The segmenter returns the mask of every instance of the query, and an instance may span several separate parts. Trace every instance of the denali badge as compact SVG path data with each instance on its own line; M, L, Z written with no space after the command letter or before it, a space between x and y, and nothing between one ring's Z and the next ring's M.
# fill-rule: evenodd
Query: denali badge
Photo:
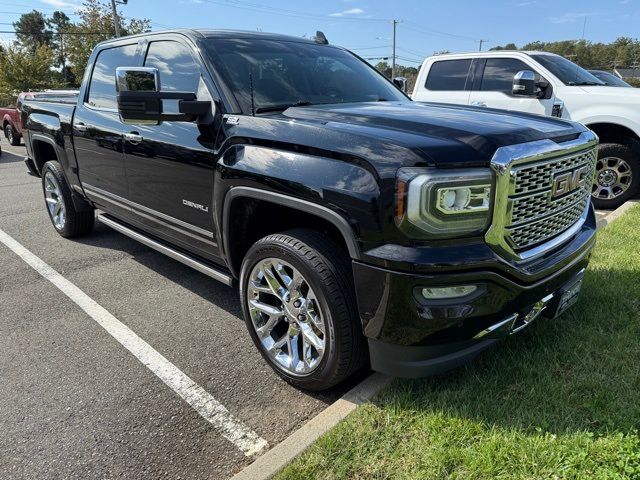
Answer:
M583 188L585 185L585 178L589 171L590 170L588 166L583 166L573 171L565 172L554 176L553 179L552 198L559 197L574 191L579 188Z
M183 205L191 207L200 210L204 212L208 212L210 207L199 204L193 202L185 199L182 200Z

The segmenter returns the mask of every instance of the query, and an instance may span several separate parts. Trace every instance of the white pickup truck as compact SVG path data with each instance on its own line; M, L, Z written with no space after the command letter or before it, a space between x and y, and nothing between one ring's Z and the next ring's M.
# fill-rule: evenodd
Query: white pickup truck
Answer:
M419 73L413 95L414 101L460 104L556 116L582 122L600 137L599 155L592 193L593 203L600 208L615 208L640 191L640 89L605 86L603 82L579 66L560 56L544 52L504 51L443 55L426 58Z

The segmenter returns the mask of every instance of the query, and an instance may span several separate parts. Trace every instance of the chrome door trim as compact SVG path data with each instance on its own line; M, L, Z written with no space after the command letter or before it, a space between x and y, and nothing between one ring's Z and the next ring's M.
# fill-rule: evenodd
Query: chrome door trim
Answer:
M180 233L216 247L218 246L216 242L212 240L214 237L214 233L183 221L139 204L112 193L91 185L83 183L83 187L88 196L93 196L109 202L119 207L137 214ZM187 229L200 235L195 235L184 229ZM200 237L204 235L207 239ZM180 228L177 225L184 228Z
M98 214L97 218L102 223L131 238L192 268L204 274L229 286L233 286L233 278L229 275L210 266L188 255L173 249L168 246L154 240L122 224L114 219L103 214Z

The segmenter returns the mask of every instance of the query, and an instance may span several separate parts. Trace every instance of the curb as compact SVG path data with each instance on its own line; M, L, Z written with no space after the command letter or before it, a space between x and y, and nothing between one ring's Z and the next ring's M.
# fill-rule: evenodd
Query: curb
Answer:
M266 480L271 478L306 449L322 435L334 427L356 409L359 405L368 401L391 382L392 378L378 373L374 373L368 377L284 440L272 448L230 479L233 480Z
M602 219L597 222L597 227L602 228L621 217L625 213L631 208L635 205L640 204L640 200L629 200L619 207L608 214Z

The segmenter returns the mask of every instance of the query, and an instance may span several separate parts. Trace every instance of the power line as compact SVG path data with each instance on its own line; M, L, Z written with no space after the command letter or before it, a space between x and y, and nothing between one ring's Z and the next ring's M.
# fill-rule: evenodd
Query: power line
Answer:
M416 31L432 35L437 35L473 41L477 41L478 39L472 37L461 35L451 33L429 28L414 22L410 21L405 21L407 27Z
M59 35L111 35L111 32L94 32L82 31L80 32L39 32L36 34L37 36L44 35L48 35L52 36ZM34 32L22 31L16 31L0 30L0 34L19 34L30 35Z
M211 0L201 0L207 3L228 7L250 10L269 14L299 18L303 18L344 21L359 21L382 22L387 22L390 20L377 18L340 16L336 16L316 14L288 9L279 8L248 2L242 2L238 0L233 0L226 2Z
M383 45L381 46L362 47L358 48L349 48L349 50L354 51L370 50L386 48L390 48L393 46L391 45Z

